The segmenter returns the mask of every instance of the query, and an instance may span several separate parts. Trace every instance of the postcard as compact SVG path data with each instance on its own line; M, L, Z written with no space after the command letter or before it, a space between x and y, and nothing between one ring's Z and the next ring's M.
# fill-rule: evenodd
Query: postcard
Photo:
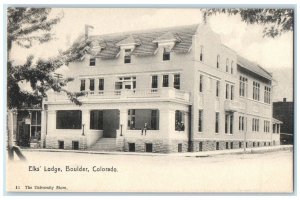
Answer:
M293 146L294 122L294 23L295 8L264 7L260 8L204 8L200 7L180 8L146 8L62 7L8 6L5 15L7 19L7 130L6 189L7 193L65 192L80 192L179 193L263 193L272 194L276 193L291 194L294 190L294 150Z

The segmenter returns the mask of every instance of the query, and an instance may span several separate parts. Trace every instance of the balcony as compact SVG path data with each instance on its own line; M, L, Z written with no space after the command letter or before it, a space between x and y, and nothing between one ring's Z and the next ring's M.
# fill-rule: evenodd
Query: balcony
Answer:
M183 101L186 103L190 103L190 97L189 93L184 91L178 90L174 88L150 88L152 89L136 90L117 90L109 91L105 90L101 91L92 91L88 92L86 96L82 97L79 98L79 100L85 101L110 100L118 100L135 99L133 100L142 99L160 99L167 100L169 99ZM48 102L64 101L67 100L67 96L63 93L55 93L53 92L48 94Z
M238 101L232 100L228 100L228 99L224 101L224 107L225 111L229 111L234 112L238 111L240 107L240 103Z

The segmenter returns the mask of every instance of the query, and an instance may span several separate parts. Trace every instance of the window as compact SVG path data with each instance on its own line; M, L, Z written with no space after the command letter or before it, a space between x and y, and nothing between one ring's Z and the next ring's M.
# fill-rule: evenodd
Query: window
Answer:
M41 111L32 111L31 114L31 138L34 139L39 139L37 140L41 139Z
M124 63L126 64L127 63L131 63L131 49L125 49Z
M90 112L90 129L97 130L103 130L103 111L99 110L94 110Z
M82 127L82 112L79 110L60 110L56 112L56 129L81 129Z
M270 121L264 120L264 131L265 133L269 133L270 131Z
M264 89L264 103L266 103L270 104L270 100L271 88L267 86L265 86Z
M117 90L121 90L122 88L122 82L115 82L115 89Z
M203 75L200 75L200 79L199 90L201 92L203 92Z
M169 87L169 75L163 75L163 83L162 87Z
M159 110L145 109L129 109L128 112L128 119L127 123L128 127L126 127L130 130L140 130L145 128L145 127L149 130L159 130Z
M216 81L216 97L219 97L219 93L220 81Z
M157 75L153 75L152 78L151 88L157 88L158 86L158 76Z
M258 100L259 102L260 98L260 84L257 82L253 81L253 98L254 100Z
M229 59L227 57L226 62L226 72L229 72Z
M231 94L230 99L233 100L234 98L234 87L235 86L231 85Z
M234 86L230 84L226 83L225 100L226 99L228 99L233 100L234 98Z
M95 66L96 64L96 59L95 58L91 58L90 61L90 66Z
M234 72L234 62L232 60L231 65L231 74L235 73Z
M178 131L184 131L185 129L185 128L184 121L185 123L184 116L184 112L182 111L176 110L175 113L175 130Z
M103 91L104 89L104 80L105 79L101 78L99 80L99 89L98 87L99 91Z
M85 80L83 79L81 80L80 91L85 91Z
M240 131L244 131L245 129L245 117L243 116L239 116L239 129Z
M72 149L74 150L78 150L79 148L79 142L77 141L72 141Z
M127 124L129 129L132 130L134 130L136 127L136 120L135 113L135 109L131 109L129 110L128 111L128 124ZM144 125L140 125L138 126L142 126Z
M95 87L95 80L94 79L90 79L90 86L89 87L90 91L94 91Z
M200 142L199 145L199 151L203 151L203 142Z
M231 112L225 112L225 133L228 133L233 134L233 113Z
M170 51L168 51L165 49L164 48L163 57L163 61L171 60L170 59Z
M242 142L239 142L239 148L242 148Z
M203 61L203 46L200 46L200 61Z
M231 142L230 147L232 150L233 148L233 142Z
M129 152L135 152L135 143L128 143Z
M229 84L226 83L226 87L225 98L228 99L229 99Z
M203 130L203 110L199 110L198 123L198 132L202 132Z
M64 141L58 141L58 148L60 149L64 149Z
M182 152L182 143L179 143L178 146L178 152Z
M219 133L219 112L216 112L215 125L215 133Z
M248 79L242 76L240 76L240 82L239 95L242 97L247 97L248 87Z
M151 143L147 143L145 144L146 152L153 152L153 144Z
M227 141L226 144L226 149L229 149L229 145Z
M152 131L153 130L158 130L159 119L159 115L158 110L151 110L151 117L150 122Z
M176 89L180 89L180 74L174 74L174 88Z
M216 150L219 150L219 142L216 142Z
M259 132L259 119L255 118L253 118L252 121L252 131L255 132Z
M220 64L220 57L221 56L217 55L217 60L216 67L219 68Z

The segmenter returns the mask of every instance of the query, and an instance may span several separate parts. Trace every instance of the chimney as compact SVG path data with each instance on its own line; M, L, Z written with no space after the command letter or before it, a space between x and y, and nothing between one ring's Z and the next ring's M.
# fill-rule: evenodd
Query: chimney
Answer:
M87 40L89 36L89 29L94 29L94 27L90 25L85 24L85 40Z
M286 102L286 98L283 98L283 102Z

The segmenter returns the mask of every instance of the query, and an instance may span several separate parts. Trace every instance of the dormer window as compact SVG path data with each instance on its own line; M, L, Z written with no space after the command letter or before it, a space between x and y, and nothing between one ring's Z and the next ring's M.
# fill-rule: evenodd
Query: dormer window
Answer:
M96 59L95 58L91 58L90 61L90 66L95 66L96 64Z
M170 60L170 51L168 51L165 49L164 48L163 57L163 61Z
M131 63L131 56L130 52L131 54L131 49L125 49L124 63L126 64L127 63Z

